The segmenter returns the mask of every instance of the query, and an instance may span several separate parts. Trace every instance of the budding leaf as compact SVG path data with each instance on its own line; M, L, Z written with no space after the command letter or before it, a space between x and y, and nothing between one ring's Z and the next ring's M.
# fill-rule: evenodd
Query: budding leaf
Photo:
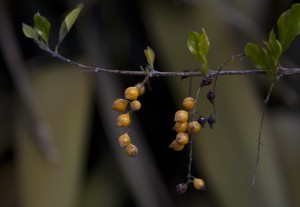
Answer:
M59 32L59 38L58 42L56 46L56 50L60 44L68 33L77 19L83 7L83 4L78 4L77 7L67 14L62 23L61 24Z
M208 53L210 44L208 37L204 29L203 30L201 34L200 34L196 32L190 32L188 36L187 45L189 50L202 64L202 72L205 74L209 73L208 72L207 61L206 57Z
M24 23L22 23L22 28L24 35L28 38L35 39L33 40L38 40L38 36L34 29L32 29L34 28Z
M148 45L147 49L144 50L144 53L146 57L148 63L153 69L153 67L155 56L154 52Z
M285 52L289 47L291 43L296 37L296 36L300 34L300 4L293 4L291 8L282 14L279 18L277 22L279 34L279 42L281 43L282 47L282 51Z
M247 43L246 47L245 48L245 52L246 56L250 57L254 63L256 67L261 69L265 71L272 79L276 79L277 77L277 70L279 65L279 61L282 54L282 48L280 43L276 38L273 30L271 30L268 41L264 41L264 46L265 44L266 48L260 47L253 43Z
M48 43L50 28L51 27L50 23L46 18L42 16L37 12L34 16L34 30L37 35L47 44Z

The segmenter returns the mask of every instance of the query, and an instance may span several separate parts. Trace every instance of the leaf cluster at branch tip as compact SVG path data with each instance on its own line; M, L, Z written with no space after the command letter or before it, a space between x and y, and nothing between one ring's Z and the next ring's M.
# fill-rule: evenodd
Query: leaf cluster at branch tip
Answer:
M50 31L51 25L47 18L43 16L38 12L33 17L34 21L34 25L33 27L28 25L24 23L22 23L22 27L24 35L28 38L32 39L39 44L39 46L48 46L49 35ZM83 4L79 4L77 7L67 14L60 26L59 37L58 42L56 46L56 51L61 43L72 27L80 13L82 8L83 8Z
M200 34L194 31L189 33L187 43L188 48L191 53L202 63L201 72L206 75L208 72L207 58L206 57L208 53L210 45L210 43L207 35L204 29L202 29L202 33Z
M261 69L267 73L271 79L276 80L278 77L277 71L280 64L280 59L282 55L289 47L291 43L300 33L300 4L293 4L291 8L282 14L279 18L277 22L278 30L278 38L277 40L273 28L269 34L269 40L263 42L266 48L260 47L253 43L247 43L245 48L245 52L246 56L250 57L254 63L256 67Z

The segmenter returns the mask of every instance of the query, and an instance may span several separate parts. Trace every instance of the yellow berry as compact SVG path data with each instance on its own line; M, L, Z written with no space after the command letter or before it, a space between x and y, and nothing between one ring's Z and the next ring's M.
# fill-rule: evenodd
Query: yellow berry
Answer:
M182 132L186 132L186 131L188 127L188 122L176 122L173 128L173 130L174 130L178 133Z
M139 94L138 88L136 87L129 87L125 90L124 94L126 99L130 101L136 100Z
M190 133L194 133L194 134L199 132L201 128L201 124L200 126L199 122L195 121L193 121L189 123L188 126L188 130Z
M181 132L177 134L176 137L176 142L179 144L184 145L188 143L189 139L188 134Z
M123 99L119 99L121 98L117 99L113 102L112 107L112 109L117 110L115 111L121 112L125 110L128 104L128 101Z
M184 99L182 105L185 109L190 110L194 108L195 104L195 102L193 98L192 97L188 97Z
M195 189L198 190L206 190L205 184L203 180L198 178L194 178L193 183Z
M120 127L126 127L130 125L130 117L129 113L125 113L127 114L122 114L118 116L117 121L117 126Z
M184 110L178 110L175 114L174 121L177 122L187 122L188 118L188 112Z
M121 147L125 147L129 145L127 144L130 144L130 138L128 134L129 133L126 133L122 134L120 137L119 135L119 140L118 140Z
M141 107L141 103L137 100L135 100L130 103L130 107L132 111L138 111Z
M179 151L183 150L183 149L185 145L179 144L175 139L169 146L169 148L173 149L175 151Z
M129 143L126 148L126 151L127 155L132 156L130 157L135 157L138 153L138 148L134 145L130 143Z
M142 83L138 83L134 86L138 88L139 96L143 95L145 92L145 87Z

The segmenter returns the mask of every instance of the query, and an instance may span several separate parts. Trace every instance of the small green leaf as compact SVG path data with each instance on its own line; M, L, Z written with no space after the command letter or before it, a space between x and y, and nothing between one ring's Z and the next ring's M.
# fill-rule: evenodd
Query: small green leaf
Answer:
M57 49L59 45L63 40L70 30L77 19L83 7L83 4L78 4L77 7L67 14L62 23L61 24L59 32L59 39L56 48Z
M144 53L146 57L148 64L153 68L154 61L155 57L155 55L152 49L148 46L147 49L144 50Z
M32 29L34 28L24 23L22 23L22 28L24 35L28 38L35 39L33 40L38 40L38 36L34 29Z
M300 34L300 4L293 4L291 8L282 14L279 18L277 22L279 34L279 42L281 43L282 47L282 52L285 52L289 47L291 43L296 37L296 36Z
M256 67L261 69L265 71L272 79L276 79L277 77L277 72L279 64L279 61L282 54L282 48L280 42L276 39L275 34L273 30L272 29L269 35L269 42L265 41L263 42L266 47L267 48L261 48L255 44L253 43L247 43L245 50L246 56L250 57L253 61Z
M271 57L274 59L274 62L276 66L279 64L279 60L282 54L282 48L281 43L277 40L275 35L274 30L271 30L269 36L269 43L267 44L267 48Z
M42 16L38 13L37 12L34 16L34 30L37 35L47 44L48 43L50 28L51 27L50 23L46 18Z
M200 37L199 33L195 32L190 32L188 36L187 45L190 52L201 62L203 61L202 58L199 53L199 44L198 44L200 41L199 35Z
M208 37L204 29L203 30L201 34L200 34L196 32L190 32L188 36L187 45L189 50L202 64L202 71L205 75L208 72L207 61L206 57L208 53L210 44Z
M206 57L208 53L210 44L208 37L204 29L201 30L203 30L200 36L200 53Z
M266 59L266 55L265 53L260 47L253 43L247 43L245 48L245 52L246 56L250 57L254 63L256 67L261 69L265 71L265 72L269 74L268 63Z

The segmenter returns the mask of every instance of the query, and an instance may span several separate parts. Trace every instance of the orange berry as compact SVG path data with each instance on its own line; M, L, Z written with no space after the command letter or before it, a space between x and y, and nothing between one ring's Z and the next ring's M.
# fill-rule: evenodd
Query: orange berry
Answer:
M141 107L141 103L137 100L135 100L130 103L130 107L132 111L138 111Z
M145 87L142 83L138 83L134 86L138 88L139 96L143 95L145 92Z
M198 178L194 178L193 183L195 189L198 190L204 190L205 192L206 189L205 184L203 180Z
M120 127L126 127L130 125L130 117L129 113L125 113L127 114L122 114L118 116L117 121L117 126Z
M173 128L173 131L174 129L177 133L184 132L187 130L188 126L188 122L176 122Z
M119 135L119 140L118 140L121 147L125 147L129 145L127 144L130 144L130 138L128 134L129 133L126 133L122 134L120 137Z
M195 104L195 102L193 98L192 97L188 97L184 99L182 105L185 109L190 110L192 110L194 108Z
M128 104L128 101L124 99L119 99L121 98L117 99L113 102L112 107L112 109L117 110L115 111L121 112L125 110Z
M201 124L200 126L199 122L195 121L193 121L189 123L188 126L188 130L189 132L194 134L199 132L201 128Z
M135 157L138 153L138 148L134 145L130 143L129 143L126 148L126 151L127 155L132 156L130 157Z
M126 99L130 101L136 100L139 94L138 88L136 87L129 87L125 90L124 94Z
M177 122L187 122L188 118L188 112L184 110L178 110L175 114L174 121Z
M175 151L179 151L183 150L183 149L185 145L179 144L175 139L169 146L169 148L171 148Z
M181 132L177 134L176 137L176 142L179 144L184 145L188 143L189 139L188 134Z

